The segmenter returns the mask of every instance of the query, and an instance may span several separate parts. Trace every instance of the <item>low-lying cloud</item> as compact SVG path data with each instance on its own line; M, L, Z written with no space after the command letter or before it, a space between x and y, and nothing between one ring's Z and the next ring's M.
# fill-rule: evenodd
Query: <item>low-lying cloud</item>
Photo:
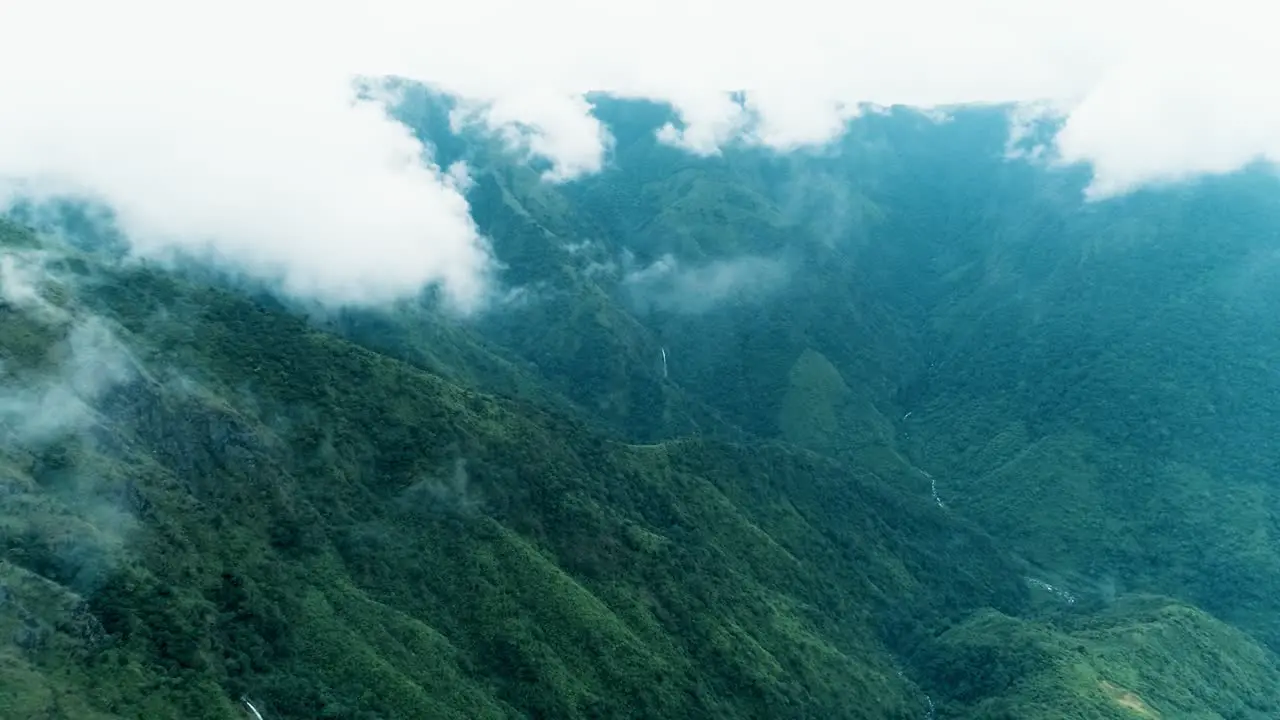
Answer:
M138 255L157 257L185 254L232 264L257 276L279 281L286 292L344 303L378 302L413 294L431 282L440 284L459 307L470 308L481 302L490 253L473 223L459 184L460 172L434 166L426 149L377 102L355 100L352 73L361 69L341 49L340 34L328 35L335 45L330 58L304 16L284 17L237 2L175 6L130 0L114 5L57 2L6 4L0 18L0 198L79 195L106 203ZM335 20L317 12L321 25Z
M48 269L59 258L56 254L36 249L0 251L0 320L7 337L41 338L23 353L7 346L0 367L0 455L29 454L34 457L29 478L8 468L0 479L0 513L5 519L4 540L18 544L28 562L17 564L81 593L91 592L118 560L134 521L130 511L122 507L106 478L110 466L81 465L80 443L62 444L99 423L99 407L112 391L140 376L136 360L106 320L76 310L71 284Z
M0 254L0 299L7 307L44 316L57 315L59 311L44 299L41 293L41 286L44 272L42 267L43 253L36 251L20 251L10 250Z
M622 286L633 306L642 311L656 310L684 314L701 314L727 302L755 302L767 297L783 285L788 275L785 264L778 260L756 256L746 256L694 265L685 264L671 255L665 255L653 263L627 272L622 279Z
M162 3L158 0L44 0L0 5L0 197L78 194L108 203L137 253L159 257L177 252L211 257L282 284L287 291L340 303L378 303L438 284L459 308L482 305L493 259L470 217L462 168L438 167L424 147L375 100L356 101L353 79L394 75L422 81L461 98L454 125L487 128L517 154L546 162L545 180L557 183L602 168L611 139L582 96L590 89L671 102L682 120L660 131L665 140L705 155L736 139L783 149L829 140L865 103L934 106L965 102L1046 101L1066 118L1049 154L1065 162L1091 162L1097 176L1090 193L1103 197L1147 183L1235 169L1253 160L1280 160L1280 94L1264 75L1280 58L1258 3L1121 0L836 3L800 0L782 6L710 0L654 0L644 3L492 0L446 5L398 0Z
M134 365L128 351L104 322L95 317L76 321L71 327L64 342L56 350L60 356L56 370L50 375L34 378L28 372L16 377L0 371L0 437L26 446L37 446L85 428L95 417L94 405L110 390L135 376Z
M13 367L0 362L0 440L31 446L37 446L82 429L94 420L96 403L110 390L136 376L135 360L104 319L90 315L81 317L49 300L49 293L67 290L67 285L48 271L49 253L38 249L0 251L0 305L5 313L27 318L52 338L57 338L32 367Z

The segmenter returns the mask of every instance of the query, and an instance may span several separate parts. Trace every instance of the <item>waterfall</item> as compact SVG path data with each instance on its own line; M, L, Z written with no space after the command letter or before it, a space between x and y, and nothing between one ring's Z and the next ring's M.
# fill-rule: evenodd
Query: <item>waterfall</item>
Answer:
M938 506L945 508L944 504L940 498L938 492L936 479L928 472L918 468L917 471L930 480L931 488L931 494L933 499Z
M246 698L241 697L242 702L249 710L257 720L265 720L261 714L251 702Z
M1068 604L1074 604L1077 599L1075 595L1068 591L1062 588L1056 587L1041 579L1032 577L1025 578L1028 582L1045 590L1055 595L1064 602Z

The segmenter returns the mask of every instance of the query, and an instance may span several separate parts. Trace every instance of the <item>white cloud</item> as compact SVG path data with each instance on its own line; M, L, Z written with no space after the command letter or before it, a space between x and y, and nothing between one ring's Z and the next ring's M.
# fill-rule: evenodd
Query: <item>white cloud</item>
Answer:
M590 113L590 106L582 97L558 93L534 93L518 91L493 99L468 103L454 112L450 122L456 132L467 125L480 125L494 129L515 154L529 158L542 158L551 162L551 168L543 173L543 178L550 181L562 181L600 170L603 162L603 151L610 141L607 131Z
M52 375L36 378L27 376L15 377L0 372L0 439L32 444L41 444L83 428L94 419L93 405L108 391L134 377L135 365L130 353L103 320L91 317L72 324L64 342L57 346L56 353L61 361Z
M633 304L644 311L654 309L684 314L701 314L731 300L750 302L764 299L781 287L787 277L787 269L781 261L757 256L744 256L692 266L682 263L668 253L647 266L628 271L621 281Z
M7 249L0 252L0 302L12 310L18 310L41 322L53 323L69 319L68 311L47 299L50 289L59 294L65 291L65 285L45 266L50 255L42 250L28 249Z
M976 101L1050 100L1071 113L1058 145L1062 159L1093 162L1101 195L1143 183L1233 169L1256 157L1280 159L1280 93L1264 74L1280 64L1280 44L1262 35L1272 23L1266 3L1132 0L906 0L866 3L795 0L785 3L674 0L622 3L575 0L475 0L447 5L399 0L161 2L157 0L18 0L0 4L0 176L46 192L87 191L112 203L138 252L157 254L177 248L212 252L256 274L279 278L293 292L344 302L374 302L411 293L436 281L464 308L482 302L490 260L454 174L418 160L423 148L375 106L351 102L350 78L394 74L426 81L467 98L454 121L489 125L518 152L548 160L547 179L562 180L600 169L608 137L580 97L588 89L672 101L687 126L663 131L667 139L706 154L737 136L783 148L825 140L861 102L935 105ZM745 104L731 102L725 90L748 89Z
M84 192L109 203L138 253L159 256L179 249L227 260L257 275L280 279L286 291L344 302L381 301L412 293L437 280L462 307L480 302L489 256L452 177L422 160L423 147L373 103L353 103L349 84L357 56L323 52L324 40L336 42L334 19L315 13L321 28L306 27L306 14L293 16L298 32L289 32L288 16L248 10L243 2L173 5L128 0L116 6L52 1L6 5L0 12L0 177L10 181L9 190L49 194Z
M1064 160L1092 162L1096 178L1090 192L1095 198L1125 192L1145 183L1182 180L1198 174L1230 172L1257 160L1280 162L1280 89L1266 76L1280 64L1280 47L1271 28L1280 16L1265 21L1217 4L1174 18L1169 32L1147 38L1111 69L1071 113L1056 142Z
M4 252L0 254L0 299L6 304L22 310L42 310L48 305L41 296L39 290L39 272L34 266L33 259L27 257L28 253Z

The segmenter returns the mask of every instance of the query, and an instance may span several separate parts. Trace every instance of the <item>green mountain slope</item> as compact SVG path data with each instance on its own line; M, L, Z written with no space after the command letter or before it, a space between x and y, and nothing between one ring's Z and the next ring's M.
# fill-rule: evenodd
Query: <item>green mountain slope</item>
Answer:
M60 336L92 318L118 341L123 370L109 387L96 387L83 417L42 437L14 437L7 450L6 609L25 622L5 687L23 688L11 712L96 712L105 717L233 717L240 692L282 717L548 716L917 717L924 695L899 674L893 644L928 639L925 627L978 606L1021 607L1028 591L983 536L861 471L789 448L692 440L634 447L609 441L580 422L515 401L481 395L311 328L301 318L147 269L90 271L84 278L66 278L67 308L49 324L50 346L30 372L53 381L80 357ZM10 308L4 336L30 331L31 315Z
M1045 624L1025 621L994 613L980 613L940 637L938 654L923 661L936 682L948 685L955 700L970 703L962 716L977 718L1076 718L1128 720L1163 718L1266 718L1276 713L1275 685L1280 680L1272 656L1257 647L1242 633L1194 609L1156 597L1134 597L1089 618L1073 618ZM948 714L947 706L939 704L939 713Z
M607 171L571 184L549 186L487 139L452 134L442 99L410 92L400 112L446 161L465 159L476 182L467 199L504 266L505 301L490 314L465 321L439 313L427 298L376 311L321 311L203 269L117 262L90 241L75 249L0 221L0 717L243 718L249 701L268 718L677 718L1268 718L1280 715L1273 465L1270 300L1264 242L1275 208L1262 175L1086 208L1077 199L1082 176L1005 161L999 109L962 110L945 124L900 109L859 119L832 153L777 156L738 146L715 158L694 158L652 140L664 108L601 98L597 109L618 138Z
M903 108L869 115L853 123L838 146L822 153L775 156L739 146L711 159L690 158L651 139L662 109L602 99L598 111L619 137L608 171L559 189L541 188L542 224L564 243L590 237L595 254L578 267L634 257L593 280L663 345L670 359L669 381L737 427L832 455L908 457L929 471L942 501L990 529L1006 547L1086 595L1100 586L1170 595L1212 611L1277 649L1277 530L1274 436L1280 429L1274 314L1280 303L1274 288L1280 185L1272 169L1260 168L1087 205L1081 198L1088 169L1050 168L1005 157L1007 119L1002 108L958 108L942 123ZM655 288L660 304L631 305L635 277L658 265L706 281L704 269L759 258L775 259L786 271L778 283L747 276L741 292L709 306L678 306L669 295L675 284ZM671 232L675 209L699 233L696 243ZM920 473L907 471L898 482L924 494ZM635 371L653 373L651 358L635 357Z

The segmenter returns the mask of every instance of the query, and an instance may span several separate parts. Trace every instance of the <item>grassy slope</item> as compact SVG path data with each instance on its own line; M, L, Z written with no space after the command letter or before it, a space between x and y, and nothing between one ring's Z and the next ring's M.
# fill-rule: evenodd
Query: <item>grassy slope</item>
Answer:
M37 624L39 639L16 654L9 682L23 706L48 710L57 699L125 717L231 717L241 691L279 717L548 716L708 716L916 717L923 697L897 671L881 636L993 602L1013 611L1026 591L977 533L879 483L874 477L792 449L689 441L642 447L617 446L565 416L475 393L308 327L304 321L220 291L183 284L146 269L84 279L72 315L99 312L132 349L143 374L108 391L90 428L37 446L10 445L11 507L28 527L7 530L5 570L15 577L9 609L52 606L38 594L52 591L85 617L52 608ZM84 520L80 534L37 527L59 512ZM129 518L112 526L126 541L122 547L100 539L106 516ZM22 330L22 314L9 312L3 332Z
M73 434L7 444L2 619L9 637L0 671L8 717L237 717L242 692L274 717L921 717L925 695L897 670L915 667L945 713L983 718L1004 707L1024 717L1055 717L1056 697L1101 708L1098 687L1061 673L1037 671L970 697L954 689L950 673L973 674L966 638L989 636L993 617L1042 643L1062 643L1063 630L1013 618L1026 609L1027 588L983 536L922 499L904 495L877 478L903 472L877 456L865 470L781 446L688 440L636 447L610 442L569 416L477 393L310 328L303 320L232 295L143 269L85 276L64 295L68 317L49 323L9 309L2 318L6 352L38 374L52 371L65 325L97 312L131 348L141 374L101 395L93 421ZM1103 678L1159 708L1181 700L1161 688L1170 662L1215 682L1218 669L1175 654L1216 626L1196 616L1167 630L1171 651L1152 657L1096 645ZM1227 692L1182 702L1196 709L1234 707L1255 698L1275 672L1274 659L1233 635L1236 645L1205 640L1237 669ZM980 667L1018 675L1019 640L988 647ZM935 630L992 604L1002 612L984 611L933 640ZM911 653L911 664L895 659L889 646ZM56 350L42 355L34 336Z
M1080 720L1201 719L1257 719L1274 717L1280 708L1274 689L1280 680L1274 656L1251 641L1247 635L1195 609L1165 598L1135 596L1095 614L1062 616L1037 623L992 612L981 613L944 633L932 656L921 661L936 681L952 687L950 698L937 706L941 715L1000 720L1029 717Z

